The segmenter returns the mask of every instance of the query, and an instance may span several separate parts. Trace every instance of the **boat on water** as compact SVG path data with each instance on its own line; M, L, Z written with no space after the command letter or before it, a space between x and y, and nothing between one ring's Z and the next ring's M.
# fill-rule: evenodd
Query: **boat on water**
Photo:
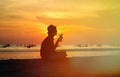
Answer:
M1 46L4 48L11 46L10 45L10 44L6 44L6 45Z

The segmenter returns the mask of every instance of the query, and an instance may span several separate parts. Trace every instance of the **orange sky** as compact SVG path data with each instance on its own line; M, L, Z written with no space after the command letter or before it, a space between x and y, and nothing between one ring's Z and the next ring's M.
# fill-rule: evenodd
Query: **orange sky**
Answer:
M31 43L40 44L43 39L45 38L47 31L47 27L49 24L53 24L57 26L58 30L58 33L63 33L64 35L63 44L69 44L88 43L115 43L120 42L120 30L120 22L118 21L120 18L120 1L116 0L75 0L77 1L71 0L64 0L66 1L60 0L3 0L1 1L0 2L0 28L0 44L10 43L14 44L23 43Z

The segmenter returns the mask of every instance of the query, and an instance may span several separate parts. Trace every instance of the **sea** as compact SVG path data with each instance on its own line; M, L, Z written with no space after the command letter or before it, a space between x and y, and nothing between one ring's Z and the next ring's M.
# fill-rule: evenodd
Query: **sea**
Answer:
M116 56L120 55L120 46L112 46L108 45L98 46L95 45L91 46L86 46L70 45L63 45L59 47L55 50L57 51L60 52L58 51L63 51L63 50L67 52L67 57L83 57L98 56L112 55L116 55ZM12 45L4 47L4 45L0 45L0 60L13 59L32 59L41 58L40 55L40 45L38 45L31 47L27 47L23 45L17 46L19 45Z

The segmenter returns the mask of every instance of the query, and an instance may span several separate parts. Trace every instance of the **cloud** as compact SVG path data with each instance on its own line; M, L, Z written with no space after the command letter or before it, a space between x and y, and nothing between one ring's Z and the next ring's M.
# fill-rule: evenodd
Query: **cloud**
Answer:
M20 33L26 34L29 33L37 33L38 30L39 32L39 27L37 25L42 24L47 25L51 24L62 25L67 25L71 29L74 27L76 27L77 31L78 33L82 25L82 30L86 32L90 29L90 31L93 31L93 36L97 30L99 34L99 31L102 37L102 34L107 37L106 35L113 34L110 36L114 36L116 38L120 38L119 36L120 30L119 32L120 26L120 21L119 23L120 17L120 0L1 0L0 3L0 30L9 31L6 33L11 33L12 35L12 31L15 32L16 35ZM106 34L103 33L106 32ZM84 33L83 34L84 36Z
M16 20L14 21L19 20L24 20L26 19L22 16L18 15L2 15L1 17L0 15L0 20L5 21L11 20L9 21L14 20L12 21Z
M0 10L1 17L0 15L0 20L13 20L17 21L22 20L20 21L26 20L31 21L31 19L34 23L35 19L33 18L36 18L39 22L47 24L49 23L62 24L69 24L84 25L94 27L105 28L105 27L107 28L112 26L116 23L117 26L119 23L117 19L119 19L119 11L118 13L119 7L119 1L117 0L82 0L75 0L77 1L69 0L64 0L66 1L58 0L50 0L52 1L44 0L27 0L23 1L15 0L2 0L0 4L1 7L0 8L1 12ZM118 12L116 15L112 13L114 12ZM49 13L50 14L45 14L45 13ZM110 10L112 11L109 11Z

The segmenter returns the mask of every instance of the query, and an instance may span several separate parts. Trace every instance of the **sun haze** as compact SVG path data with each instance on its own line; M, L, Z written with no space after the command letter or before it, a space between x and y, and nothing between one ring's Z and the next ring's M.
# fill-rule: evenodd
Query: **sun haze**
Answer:
M120 21L119 23L120 17L120 1L116 0L68 0L1 0L0 3L0 29L0 44L13 43L11 44L26 43L32 43L39 44L47 34L47 26L51 24L52 24L56 25L58 30L58 34L63 33L64 39L63 43L66 44L86 43L119 43L120 41L120 34L119 36L120 30Z

